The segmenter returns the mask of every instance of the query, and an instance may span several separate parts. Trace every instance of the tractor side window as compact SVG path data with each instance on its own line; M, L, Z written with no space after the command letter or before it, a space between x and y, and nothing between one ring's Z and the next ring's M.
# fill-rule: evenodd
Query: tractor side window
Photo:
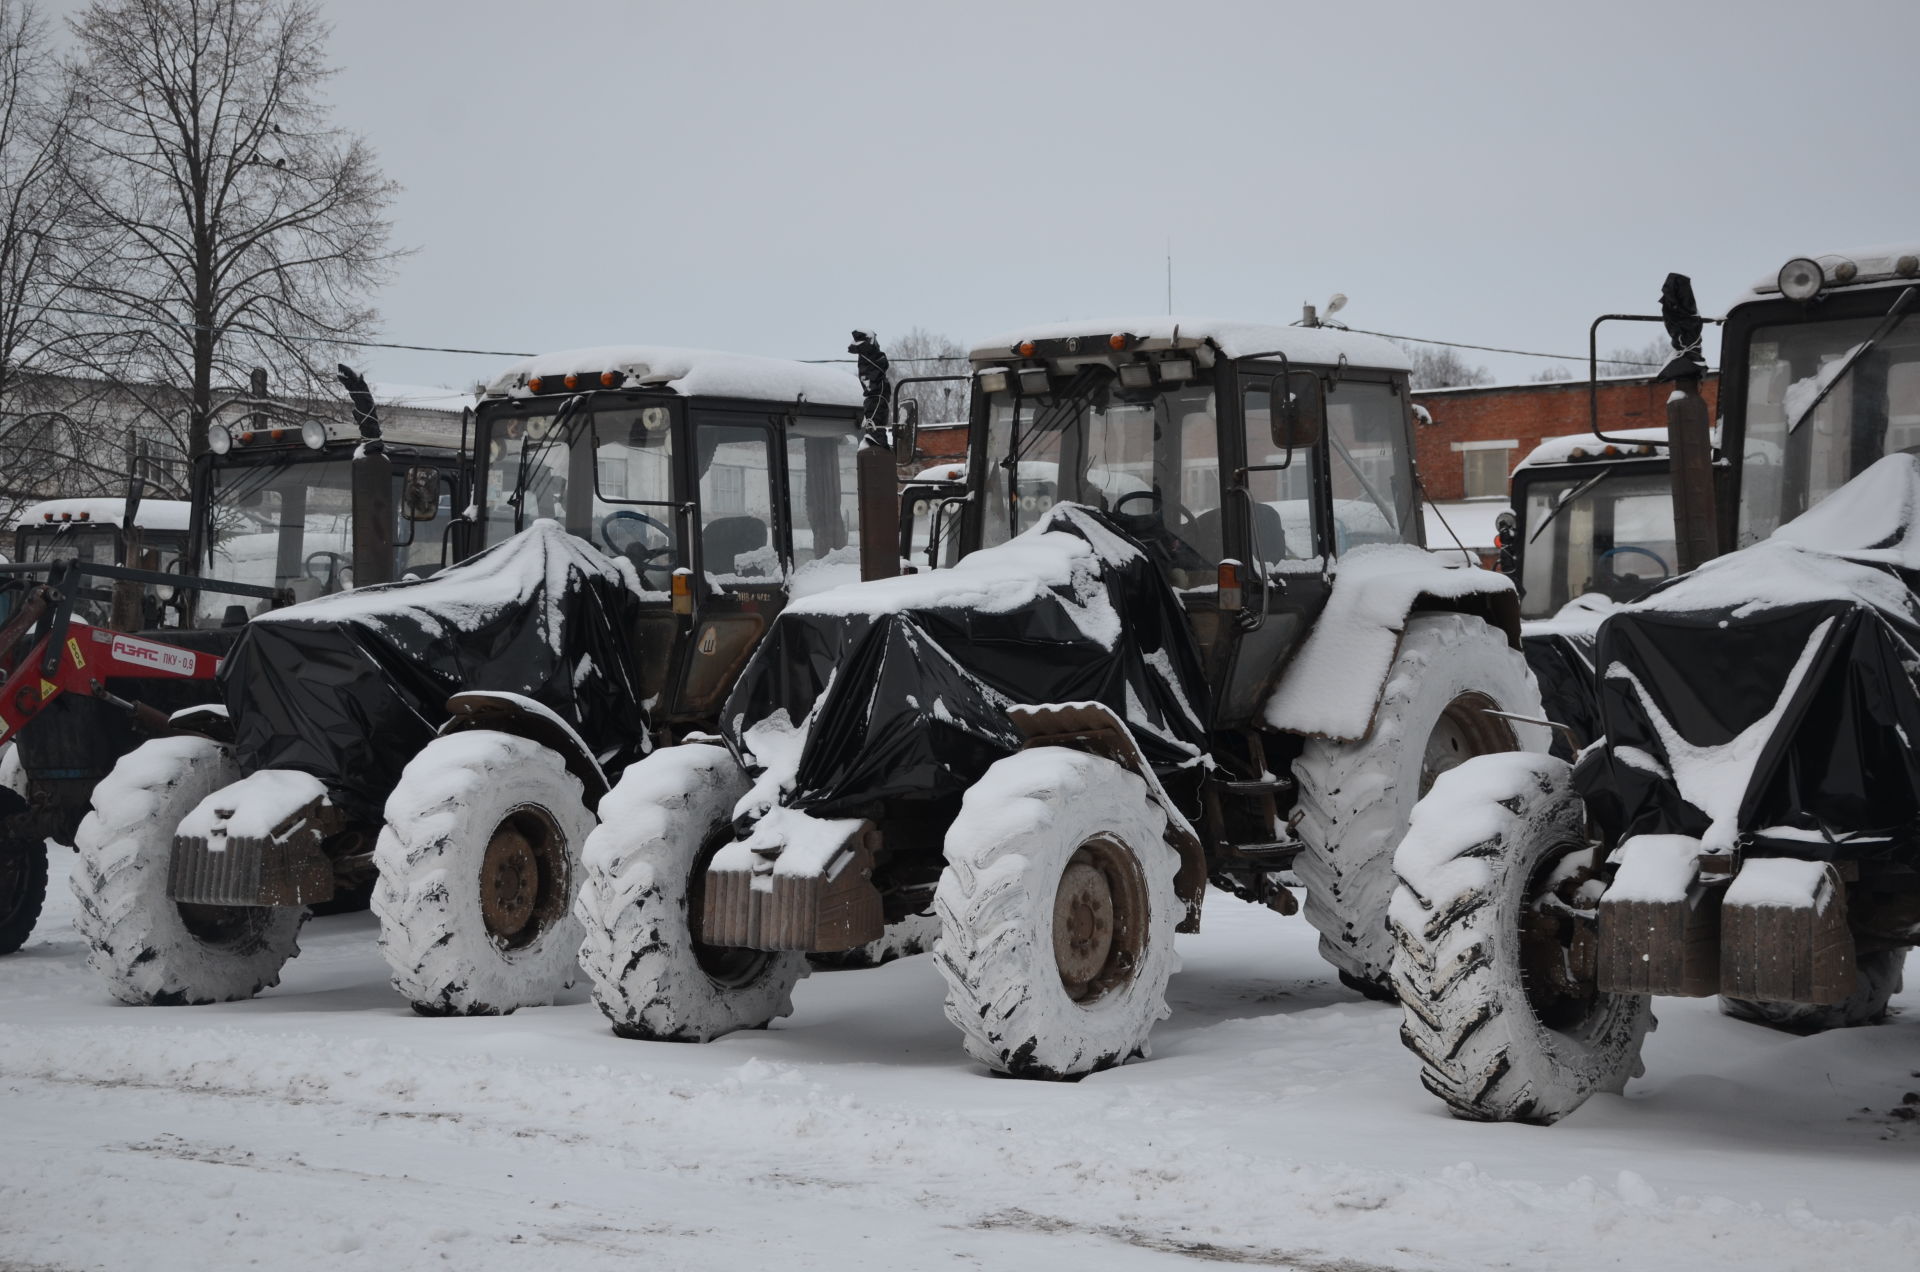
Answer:
M1344 381L1333 386L1327 395L1327 427L1335 552L1371 543L1412 542L1415 505L1403 400L1388 383Z
M1271 424L1272 397L1271 382L1263 381L1245 391L1243 402L1247 454L1251 471L1247 473L1254 514L1252 553L1257 549L1258 558L1266 567L1285 568L1283 563L1317 560L1313 523L1313 478L1318 462L1317 452L1311 445L1289 450L1274 445Z
M745 583L777 582L784 573L773 539L771 430L763 424L708 424L698 428L699 512L703 568L710 585L720 590Z
M858 516L856 456L860 440L845 421L800 418L795 421L787 438L786 451L794 567L800 569L817 562L824 566L850 566L857 578L858 560L857 534Z

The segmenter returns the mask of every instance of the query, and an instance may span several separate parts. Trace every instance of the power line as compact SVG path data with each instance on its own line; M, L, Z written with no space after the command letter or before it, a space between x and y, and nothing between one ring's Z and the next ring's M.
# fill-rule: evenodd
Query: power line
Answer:
M1586 363L1590 360L1588 355L1571 355L1514 349L1477 344L1408 336L1347 327L1340 329L1384 338L1397 341L1471 350ZM1603 364L1659 367L1665 364L1606 358L1597 359Z

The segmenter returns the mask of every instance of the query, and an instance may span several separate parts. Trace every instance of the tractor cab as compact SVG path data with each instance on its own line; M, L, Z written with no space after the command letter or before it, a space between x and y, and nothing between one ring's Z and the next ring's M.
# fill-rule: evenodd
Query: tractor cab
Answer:
M1920 452L1920 294L1920 252L1910 248L1798 258L1752 288L1728 312L1723 339L1722 412L1727 454L1739 456L1737 491L1731 523L1722 533L1724 551L1756 544L1888 454Z
M484 387L474 429L480 547L495 545L548 518L608 556L631 564L643 602L637 641L643 696L658 699L655 717L664 723L710 720L728 686L788 597L859 578L859 509L856 467L863 401L858 382L841 371L742 355L636 346L543 355L510 367Z
M1337 557L1367 544L1421 544L1404 355L1385 341L1330 328L1154 320L1048 328L987 342L972 350L975 387L962 547L968 551L1004 543L1038 523L1057 500L1092 506L1140 542L1178 596L1208 664L1220 723L1250 720L1278 668L1325 604Z
M1512 474L1512 524L1505 553L1521 595L1521 616L1528 620L1553 618L1572 600L1597 593L1616 605L1633 601L1675 573L1675 541L1665 428L1629 430L1606 439L1591 434L1548 439L1526 456Z
M134 533L124 527L126 504L122 499L54 499L26 508L16 519L12 559L21 564L42 564L71 559L90 565L123 565L148 571L178 573L185 553L191 504L178 500L146 500L138 503ZM73 614L82 621L102 625L108 624L112 600L105 588L91 588L92 594L76 597ZM160 598L150 587L143 598L143 627L160 627L164 621ZM0 615L10 604L10 598L0 601Z
M363 489L359 501L363 517L379 521L356 532L355 463L366 437L343 413L319 417L284 401L256 397L236 400L218 411L209 431L209 453L200 460L192 558L200 567L189 571L217 581L273 588L293 603L348 590L356 584L356 554L361 536L391 535L391 562L366 583L427 576L464 556L459 513L465 505L464 416L446 411L417 411L378 426L385 453L377 458L392 469L371 500ZM227 625L261 613L271 602L235 605L232 595L198 592L195 626Z

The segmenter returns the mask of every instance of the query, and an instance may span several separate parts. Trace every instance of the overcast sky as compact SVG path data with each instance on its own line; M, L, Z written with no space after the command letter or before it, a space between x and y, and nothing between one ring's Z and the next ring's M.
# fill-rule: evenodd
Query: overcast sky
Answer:
M1137 3L1132 0L1002 3L620 3L592 0L329 0L339 122L366 134L404 190L394 210L397 241L417 248L381 300L387 339L522 352L621 342L687 344L794 357L837 356L854 325L891 337L916 324L965 340L1052 319L1165 312L1168 241L1177 313L1288 321L1337 290L1351 297L1343 319L1378 331L1581 353L1590 319L1605 310L1652 311L1667 270L1689 272L1709 314L1795 253L1920 237L1912 64L1920 23L1916 0L1711 3ZM368 355L377 379L468 385L499 360L385 352ZM1524 379L1544 363L1474 354L1504 379Z

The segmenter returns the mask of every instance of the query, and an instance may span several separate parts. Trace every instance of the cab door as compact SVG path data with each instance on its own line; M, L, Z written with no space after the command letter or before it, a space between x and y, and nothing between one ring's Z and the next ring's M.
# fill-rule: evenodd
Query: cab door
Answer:
M1234 381L1238 410L1223 416L1239 423L1223 441L1225 500L1224 508L1229 556L1242 562L1242 608L1220 615L1218 645L1209 664L1222 669L1216 683L1216 728L1235 728L1254 722L1276 678L1325 604L1332 584L1324 431L1325 399L1323 382L1315 373L1272 363L1238 367ZM1291 404L1276 425L1276 404Z

